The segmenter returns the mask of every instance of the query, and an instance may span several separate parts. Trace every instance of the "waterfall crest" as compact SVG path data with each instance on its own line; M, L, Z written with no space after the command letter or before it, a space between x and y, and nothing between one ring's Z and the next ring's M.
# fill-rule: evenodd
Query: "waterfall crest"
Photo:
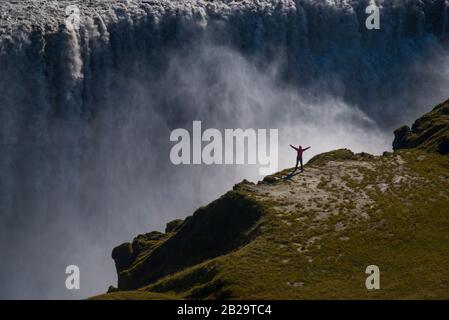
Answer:
M375 0L381 9L381 30L371 31L365 29L366 9L371 0L231 0L67 1L2 1L0 8L0 248L2 253L0 279L6 285L0 291L0 297L72 297L54 277L70 263L80 263L90 283L80 296L101 292L113 280L114 270L107 254L113 245L140 231L149 229L141 221L161 229L163 221L185 215L198 206L210 200L247 175L256 178L251 169L199 168L173 168L169 162L169 131L200 119L211 127L279 127L285 129L283 141L286 145L299 136L327 150L341 145L379 153L387 146L391 129L422 114L427 108L447 98L449 81L449 0ZM69 30L64 26L65 6L79 3L81 23L79 30ZM289 165L281 153L283 165Z

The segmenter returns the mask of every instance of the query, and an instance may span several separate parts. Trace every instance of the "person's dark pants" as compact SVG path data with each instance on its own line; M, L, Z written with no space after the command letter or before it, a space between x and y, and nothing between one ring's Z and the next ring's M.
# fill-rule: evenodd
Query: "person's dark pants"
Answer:
M301 167L301 171L305 171L303 169L303 159L301 158L297 158L295 169L295 172L298 168L298 164L300 163Z

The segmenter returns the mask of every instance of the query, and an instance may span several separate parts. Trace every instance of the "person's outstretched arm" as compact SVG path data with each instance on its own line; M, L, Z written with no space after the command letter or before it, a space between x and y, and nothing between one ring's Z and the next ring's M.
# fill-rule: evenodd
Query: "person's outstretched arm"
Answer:
M292 145L290 145L291 147L297 151L298 151L298 149Z
M311 148L310 146L304 149L302 150L305 151Z

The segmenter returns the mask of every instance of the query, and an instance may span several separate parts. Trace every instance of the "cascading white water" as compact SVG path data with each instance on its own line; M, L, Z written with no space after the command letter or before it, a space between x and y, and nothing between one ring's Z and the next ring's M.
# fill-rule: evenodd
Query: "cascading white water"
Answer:
M0 2L0 248L2 264L0 268L0 297L83 297L103 291L114 281L114 268L109 256L112 247L139 233L162 227L171 218L183 217L215 197L243 178L257 179L257 167L173 167L169 161L169 132L178 127L190 127L192 120L202 120L207 127L227 128L244 127L280 129L280 163L284 167L292 164L287 144L300 141L313 146L314 153L340 147L378 153L390 147L392 129L415 118L448 96L449 72L448 38L449 34L449 4L447 0L375 1L381 8L381 30L367 31L365 25L367 0L161 1L2 1ZM80 292L68 292L64 286L64 269L69 264L80 265L82 279ZM65 6L78 3L81 15L80 29L71 31L64 27Z

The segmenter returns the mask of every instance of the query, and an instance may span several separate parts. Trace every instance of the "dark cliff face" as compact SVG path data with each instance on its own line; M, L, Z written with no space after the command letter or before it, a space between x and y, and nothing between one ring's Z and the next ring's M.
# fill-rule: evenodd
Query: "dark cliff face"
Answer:
M449 154L449 100L437 106L430 112L426 114L422 117L416 120L411 129L407 126L403 126L395 131L395 138L393 142L393 149L395 150L415 148L420 148L428 151L435 152L435 151L443 155Z
M125 290L137 289L158 279L187 267L197 264L229 252L247 243L252 238L252 234L256 231L256 225L261 213L256 203L234 192L230 192L206 207L201 208L183 222L179 220L175 220L167 224L166 233L154 232L139 236L133 240L132 244L125 243L113 249L112 256L115 262L118 275L118 289Z
M150 251L157 247L161 242L167 239L169 235L168 232L166 234L154 231L146 234L140 235L133 239L132 243L127 242L120 245L113 249L112 253L112 257L115 262L117 273L119 274L123 271L129 268L138 257L144 252ZM169 225L174 222L170 222Z

